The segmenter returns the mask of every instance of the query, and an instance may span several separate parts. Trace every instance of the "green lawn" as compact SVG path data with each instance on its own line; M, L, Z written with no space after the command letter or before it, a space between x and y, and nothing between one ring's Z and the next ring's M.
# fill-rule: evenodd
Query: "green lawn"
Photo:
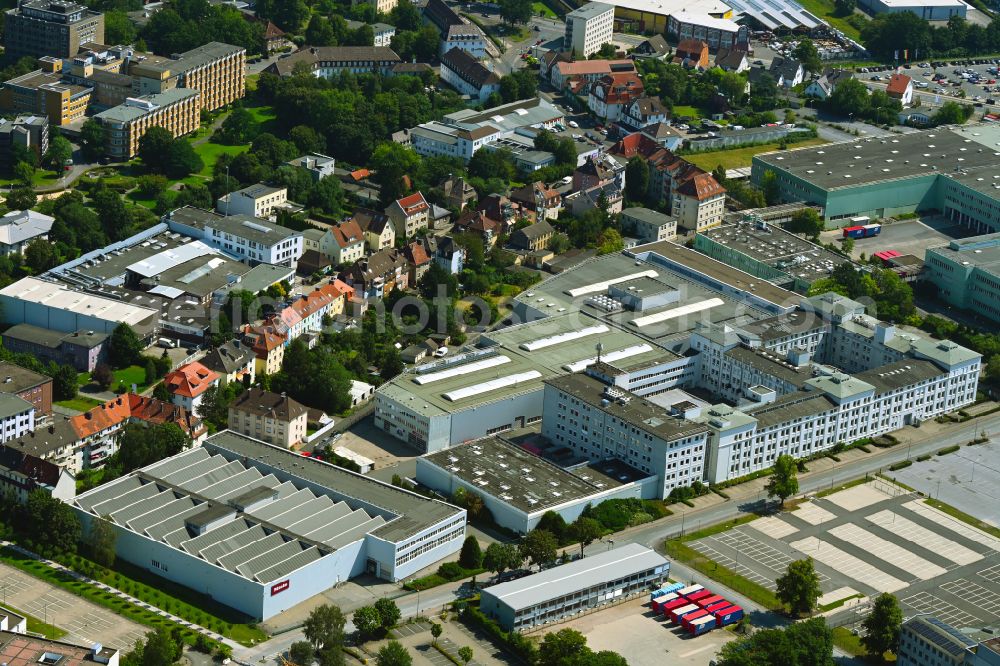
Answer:
M213 168L219 156L225 154L235 156L248 151L250 147L249 145L228 146L208 141L199 145L193 146L196 153L202 158L204 165L199 175L204 177L211 178L213 174Z
M846 21L845 18L834 16L835 12L835 3L831 0L798 0L804 8L822 19L826 20L830 25L840 30L848 37L856 41L860 41L860 32Z
M61 174L40 168L33 173L32 186L37 187L55 184ZM8 188L12 185L16 188L22 185L20 182L13 179L0 179L0 187Z
M834 645L852 656L862 656L867 653L860 641L859 637L854 635L845 627L836 627L832 629Z
M672 114L674 118L687 117L698 119L703 117L701 110L693 106L681 105L673 106L673 110Z
M77 396L79 397L69 400L57 401L53 404L66 408L84 412L102 404L101 401L83 396Z
M538 1L532 3L533 12L538 15L554 19L557 18L556 14L546 5Z
M142 390L146 388L145 377L145 368L138 365L133 365L126 368L113 371L114 379L112 385L112 390L118 387L119 383L124 383L129 390L133 383L137 385L138 390ZM82 387L94 383L90 372L78 373L77 384Z
M726 169L731 169L751 166L753 156L766 152L777 150L779 147L779 143L769 143L728 150L710 151L688 154L684 155L684 159L707 171L711 171L721 164ZM795 148L819 145L829 142L823 139L816 138L789 144L789 148Z

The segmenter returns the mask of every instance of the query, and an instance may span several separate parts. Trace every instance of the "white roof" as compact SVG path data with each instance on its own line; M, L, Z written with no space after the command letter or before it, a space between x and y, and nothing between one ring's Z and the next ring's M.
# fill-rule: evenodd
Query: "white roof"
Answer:
M145 278L154 277L166 270L198 257L217 254L215 250L201 241L192 241L192 242L162 251L129 265L126 269Z
M625 9L667 16L672 15L679 20L684 20L687 14L699 14L703 15L716 14L724 14L730 11L730 6L720 0L606 0L608 4Z
M707 14L700 14L689 12L683 12L683 14L675 15L676 19L684 23L701 26L711 29L734 33L738 31L740 27L736 22L729 19L721 18L716 18Z
M545 601L572 594L605 582L609 582L651 569L661 568L661 572L666 574L668 561L654 551L639 544L632 543L624 546L550 569L513 581L489 587L483 591L482 597L493 597L515 610L529 608Z
M32 277L26 277L0 290L0 296L31 303L34 303L107 321L117 321L131 325L140 323L157 314L156 310L104 297L71 290L64 285L46 281Z
M54 222L54 218L31 210L11 211L0 218L0 244L12 246L37 237L48 234Z
M966 4L960 0L881 0L882 4L888 7L897 9L906 8L912 8L915 10L921 7L961 7Z

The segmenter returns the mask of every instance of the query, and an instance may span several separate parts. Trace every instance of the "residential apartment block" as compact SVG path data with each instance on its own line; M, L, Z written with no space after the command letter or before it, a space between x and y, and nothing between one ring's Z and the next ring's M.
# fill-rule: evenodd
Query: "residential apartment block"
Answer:
M12 175L12 167L13 149L17 146L24 148L34 154L40 163L48 148L49 142L49 119L43 115L20 115L12 121L0 118L0 173ZM34 211L19 211L22 215Z
M0 495L13 497L15 501L22 503L26 502L29 494L36 490L41 490L62 501L71 501L75 495L76 483L72 473L47 460L42 459L11 446L0 445ZM11 628L2 626L3 610L0 607L0 632Z
M176 88L196 90L200 93L199 102L200 108L211 111L225 106L245 96L246 51L243 47L217 42L211 42L189 51L167 58L150 54L136 54L130 61L127 73L133 77L133 90L140 95L158 94Z
M600 50L603 45L612 42L614 23L614 6L596 2L590 2L566 14L565 19L566 24L563 48L572 51L577 57L586 58Z
M52 413L52 378L8 362L0 362L0 392L15 395L31 404L35 409L38 415L48 415Z
M200 91L189 89L174 89L161 93L127 99L124 103L93 116L105 129L105 153L118 162L130 159L137 155L140 139L152 127L161 127L176 137L195 131L200 125Z
M306 439L307 419L307 409L300 403L282 394L278 394L254 387L238 395L228 409L228 424L230 429L242 434L285 448L291 448Z
M463 95L467 95L480 102L484 102L493 94L500 91L500 77L463 49L456 47L441 55L441 79Z
M392 222L395 230L396 238L408 239L415 235L419 230L428 228L429 224L430 205L422 193L418 192L395 201L386 208L386 214Z
M19 438L35 430L35 409L33 404L15 394L0 392L0 443Z
M303 63L316 77L331 78L345 71L356 74L369 73L390 74L393 67L401 62L400 57L389 47L339 46L330 47L307 47L281 58L267 67L264 71L283 77L290 76L298 64Z
M81 45L89 42L104 43L104 15L70 0L27 0L18 3L17 7L6 11L4 30L4 43L6 55L13 60L25 56L66 58L75 56Z
M216 211L224 215L244 215L263 219L267 219L274 215L277 209L284 208L288 201L286 187L276 187L258 183L224 195L219 198L216 203Z

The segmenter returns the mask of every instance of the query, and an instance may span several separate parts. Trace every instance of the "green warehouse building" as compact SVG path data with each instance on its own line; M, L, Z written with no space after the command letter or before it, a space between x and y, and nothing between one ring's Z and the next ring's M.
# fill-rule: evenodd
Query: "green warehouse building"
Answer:
M766 153L753 157L751 180L760 187L765 173L772 172L776 175L782 201L801 201L821 206L828 227L845 226L851 218L862 216L877 218L924 211L939 211L952 220L980 234L1000 231L1000 125L978 124L968 126L944 128L793 150Z
M923 277L937 286L941 298L955 306L973 311L1000 323L1000 232L976 237L951 241L947 246L926 249L925 254L925 268Z

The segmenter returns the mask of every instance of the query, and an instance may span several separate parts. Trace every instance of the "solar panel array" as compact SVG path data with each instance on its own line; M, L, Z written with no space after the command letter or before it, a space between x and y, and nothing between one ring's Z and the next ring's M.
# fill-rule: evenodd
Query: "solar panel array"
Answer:
M197 447L103 486L77 499L80 508L155 541L159 541L256 582L265 583L281 578L337 549L357 541L385 523L385 519L351 507L346 503L278 479L272 475ZM230 504L251 490L268 487L274 494L242 513ZM210 507L221 507L221 512L200 526L192 523Z
M725 0L733 9L735 14L741 14L751 17L768 29L773 30L783 28L793 30L801 28L813 29L825 23L793 0Z

